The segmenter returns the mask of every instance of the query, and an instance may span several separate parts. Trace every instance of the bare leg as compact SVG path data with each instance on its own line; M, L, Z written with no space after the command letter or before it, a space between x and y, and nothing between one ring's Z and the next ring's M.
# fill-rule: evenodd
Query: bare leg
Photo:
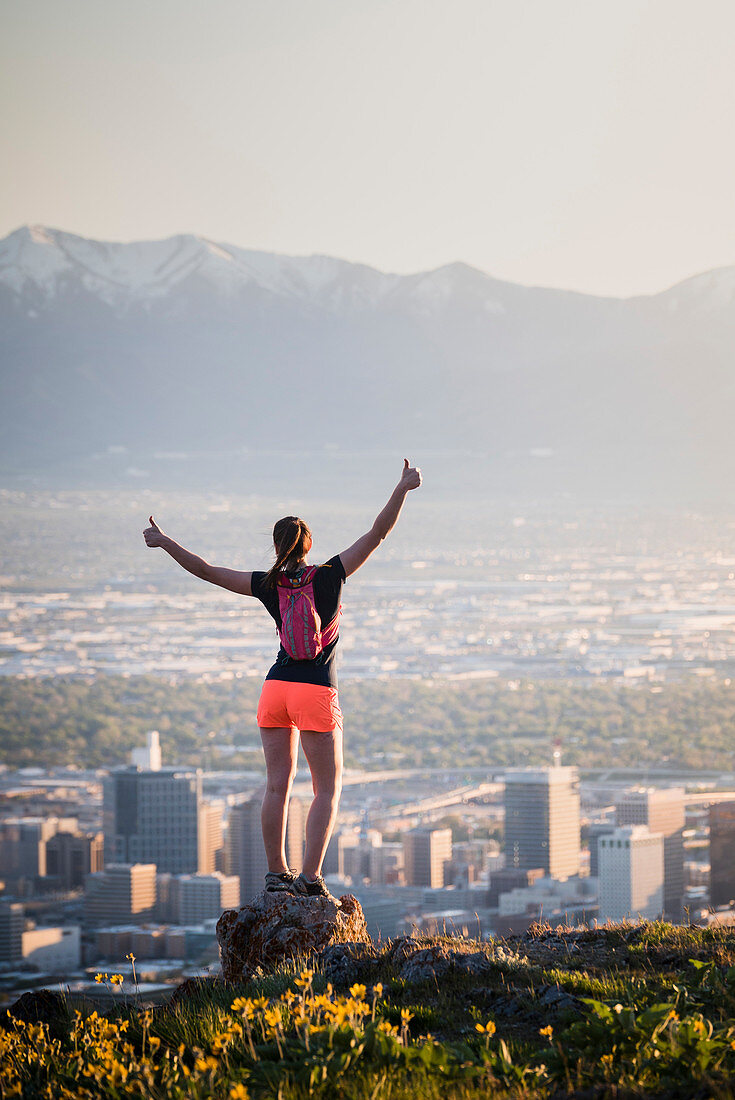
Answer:
M301 731L301 740L311 773L314 796L307 818L306 827L306 843L302 874L312 881L320 871L337 812L342 785L343 756L342 745L342 730L336 729L329 732Z
M266 785L261 814L263 838L269 870L279 873L288 870L285 847L287 812L291 789L296 769L298 748L297 731L290 728L261 728L260 732L264 750L267 773Z

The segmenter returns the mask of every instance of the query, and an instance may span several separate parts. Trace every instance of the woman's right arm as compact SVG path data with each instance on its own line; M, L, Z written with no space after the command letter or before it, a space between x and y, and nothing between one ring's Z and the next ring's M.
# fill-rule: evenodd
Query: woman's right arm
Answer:
M187 550L162 532L151 516L149 520L151 526L143 532L146 544L150 548L162 548L181 566L196 577L239 594L252 596L251 584L252 572L248 572L213 566L200 557Z
M391 531L398 519L406 496L409 491L418 488L422 481L420 469L410 467L408 459L404 459L404 466L401 477L388 502L379 514L370 530L345 551L339 555L347 577L362 566L367 559Z

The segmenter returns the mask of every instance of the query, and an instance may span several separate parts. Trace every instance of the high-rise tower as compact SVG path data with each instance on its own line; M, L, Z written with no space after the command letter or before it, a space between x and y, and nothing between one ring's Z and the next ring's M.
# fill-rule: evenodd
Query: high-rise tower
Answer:
M556 766L544 768L507 769L505 775L505 845L506 867L522 870L541 868L548 875L561 881L578 874L580 867L580 801L577 768Z
M243 906L264 889L264 877L268 869L262 833L261 818L262 797L258 795L232 807L229 817L227 846L228 852L227 865L228 873L240 877L240 899ZM304 826L303 804L299 798L291 797L289 804L286 833L286 849L288 866L297 869L302 869Z
M104 829L105 863L155 864L159 872L179 874L209 869L209 859L202 858L207 867L200 867L203 845L199 836L204 825L201 772L186 772L170 768L151 771L131 767L112 771L104 785Z
M663 908L666 918L676 923L682 920L684 885L683 865L684 859L683 835L685 823L685 792L683 788L665 788L639 787L624 792L616 802L616 819L618 825L646 825L652 833L662 834L664 841L664 895Z
M711 877L710 882L710 903L713 908L729 906L735 898L735 801L710 804L709 808L710 854Z
M627 825L598 838L599 879L599 917L600 921L632 919L658 919L663 912L664 880L664 838L659 833L652 833L645 825Z

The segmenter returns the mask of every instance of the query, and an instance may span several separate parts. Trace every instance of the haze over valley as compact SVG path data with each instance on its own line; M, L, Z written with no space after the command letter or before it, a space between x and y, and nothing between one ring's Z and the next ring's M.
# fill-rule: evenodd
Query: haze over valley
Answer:
M343 470L340 457L357 485L370 484L364 465L409 452L425 465L434 456L435 491L455 495L458 478L466 492L538 499L568 493L586 498L697 504L728 497L735 467L732 434L735 267L708 272L653 296L618 299L514 285L460 263L401 277L324 256L295 258L241 249L192 235L132 244L110 244L39 226L21 228L0 242L0 319L3 334L0 415L5 477L32 472L67 483L192 485L275 491L296 462L313 496L337 490Z

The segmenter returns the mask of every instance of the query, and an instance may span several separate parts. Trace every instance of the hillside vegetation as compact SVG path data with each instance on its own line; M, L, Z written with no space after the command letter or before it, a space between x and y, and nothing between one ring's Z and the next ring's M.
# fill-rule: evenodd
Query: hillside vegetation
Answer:
M735 709L735 684L702 682L693 678L661 686L655 693L645 686L630 687L606 682L587 685L556 682L403 680L344 682L339 690L345 719L346 762L349 767L484 767L548 763L552 738L561 738L565 763L591 768L610 766L612 746L618 767L659 766L692 770L732 770L732 715ZM156 727L161 732L166 761L189 765L261 768L263 759L254 715L261 682L256 678L209 684L184 680L175 685L154 677L127 678L98 676L93 680L0 678L0 761L10 767L70 765L105 767L127 762L132 746L144 744L146 731ZM457 760L457 744L462 744L461 760Z
M419 942L428 965L408 979L399 962L405 941L373 945L367 964L330 982L318 959L302 959L236 987L205 979L180 989L170 1006L145 1006L131 987L124 1003L103 1011L61 999L44 1023L35 1023L32 1005L19 1006L0 1032L0 1095L35 1098L148 1096L164 1098L341 1098L345 1100L507 1097L733 1097L735 1073L735 932L645 923L587 931L534 926L524 937L492 944L442 937ZM481 976L446 959L485 952ZM100 975L103 984L118 984L118 976Z

